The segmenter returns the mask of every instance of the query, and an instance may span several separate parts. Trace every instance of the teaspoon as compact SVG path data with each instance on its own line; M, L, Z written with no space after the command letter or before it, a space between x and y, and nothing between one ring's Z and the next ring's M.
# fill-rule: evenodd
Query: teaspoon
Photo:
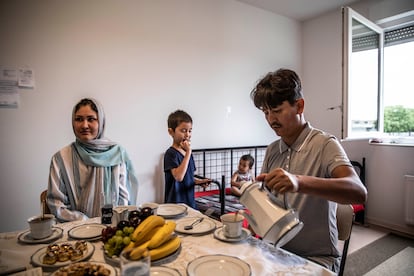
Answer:
M184 226L184 230L189 230L193 229L193 226L201 222L204 218L202 217L197 219L189 225Z

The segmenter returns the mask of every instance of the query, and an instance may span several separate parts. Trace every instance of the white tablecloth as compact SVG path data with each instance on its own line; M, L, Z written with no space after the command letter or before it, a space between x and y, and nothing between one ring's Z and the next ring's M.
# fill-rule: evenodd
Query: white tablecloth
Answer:
M250 237L243 241L236 243L229 243L218 240L214 238L213 232L200 236L180 234L182 244L180 253L168 263L162 263L162 265L177 269L183 276L186 275L186 268L189 262L198 257L213 254L222 254L237 257L251 265L252 275L260 276L265 275L334 275L334 273L314 263L308 261L298 256L281 249L277 249L253 237ZM48 245L45 244L27 244L19 243L17 237L23 231L0 233L0 274L8 270L21 267L25 267L28 269L34 268L30 263L31 256L39 249ZM53 242L60 242L68 240L67 232L72 228L79 225L87 223L100 223L100 218L94 218L87 221L79 221L57 224L56 226L63 229L63 237ZM103 251L103 244L101 240L93 242L95 250L89 261L105 262ZM187 217L199 217L204 216L198 211L188 208ZM213 220L217 227L221 227L221 222ZM50 274L46 271L44 275Z

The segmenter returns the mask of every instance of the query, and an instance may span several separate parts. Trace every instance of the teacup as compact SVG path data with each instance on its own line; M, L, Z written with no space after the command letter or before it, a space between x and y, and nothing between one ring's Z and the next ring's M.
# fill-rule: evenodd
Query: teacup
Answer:
M230 238L236 238L241 236L242 232L242 228L244 217L243 215L235 213L230 213L232 214L225 214L221 216L220 217L221 221L223 224L223 233L225 237Z
M28 221L30 228L30 234L33 239L43 239L48 237L52 235L52 227L55 223L55 219L54 215L50 214L46 214L42 217L41 215L37 216L29 217Z

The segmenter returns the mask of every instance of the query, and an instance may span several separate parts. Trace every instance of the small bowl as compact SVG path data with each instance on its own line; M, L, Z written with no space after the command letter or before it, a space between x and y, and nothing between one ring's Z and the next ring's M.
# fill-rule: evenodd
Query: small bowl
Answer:
M44 217L40 216L41 215L30 217L27 221L29 224L30 230L30 234L33 239L43 239L48 237L52 235L53 231L52 232L52 227L55 223L55 219L54 215L50 214L45 214Z

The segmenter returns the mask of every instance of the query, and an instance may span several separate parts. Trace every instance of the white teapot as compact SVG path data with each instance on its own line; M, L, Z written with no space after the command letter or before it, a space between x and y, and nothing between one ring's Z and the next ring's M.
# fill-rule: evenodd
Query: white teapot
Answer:
M240 202L251 212L249 213L241 211L248 221L254 232L263 238L264 240L273 244L277 247L280 247L284 245L294 237L303 228L303 224L299 219L299 214L288 206L285 196L284 203L266 189L261 182L254 182L249 181L244 183L241 189L241 193Z

